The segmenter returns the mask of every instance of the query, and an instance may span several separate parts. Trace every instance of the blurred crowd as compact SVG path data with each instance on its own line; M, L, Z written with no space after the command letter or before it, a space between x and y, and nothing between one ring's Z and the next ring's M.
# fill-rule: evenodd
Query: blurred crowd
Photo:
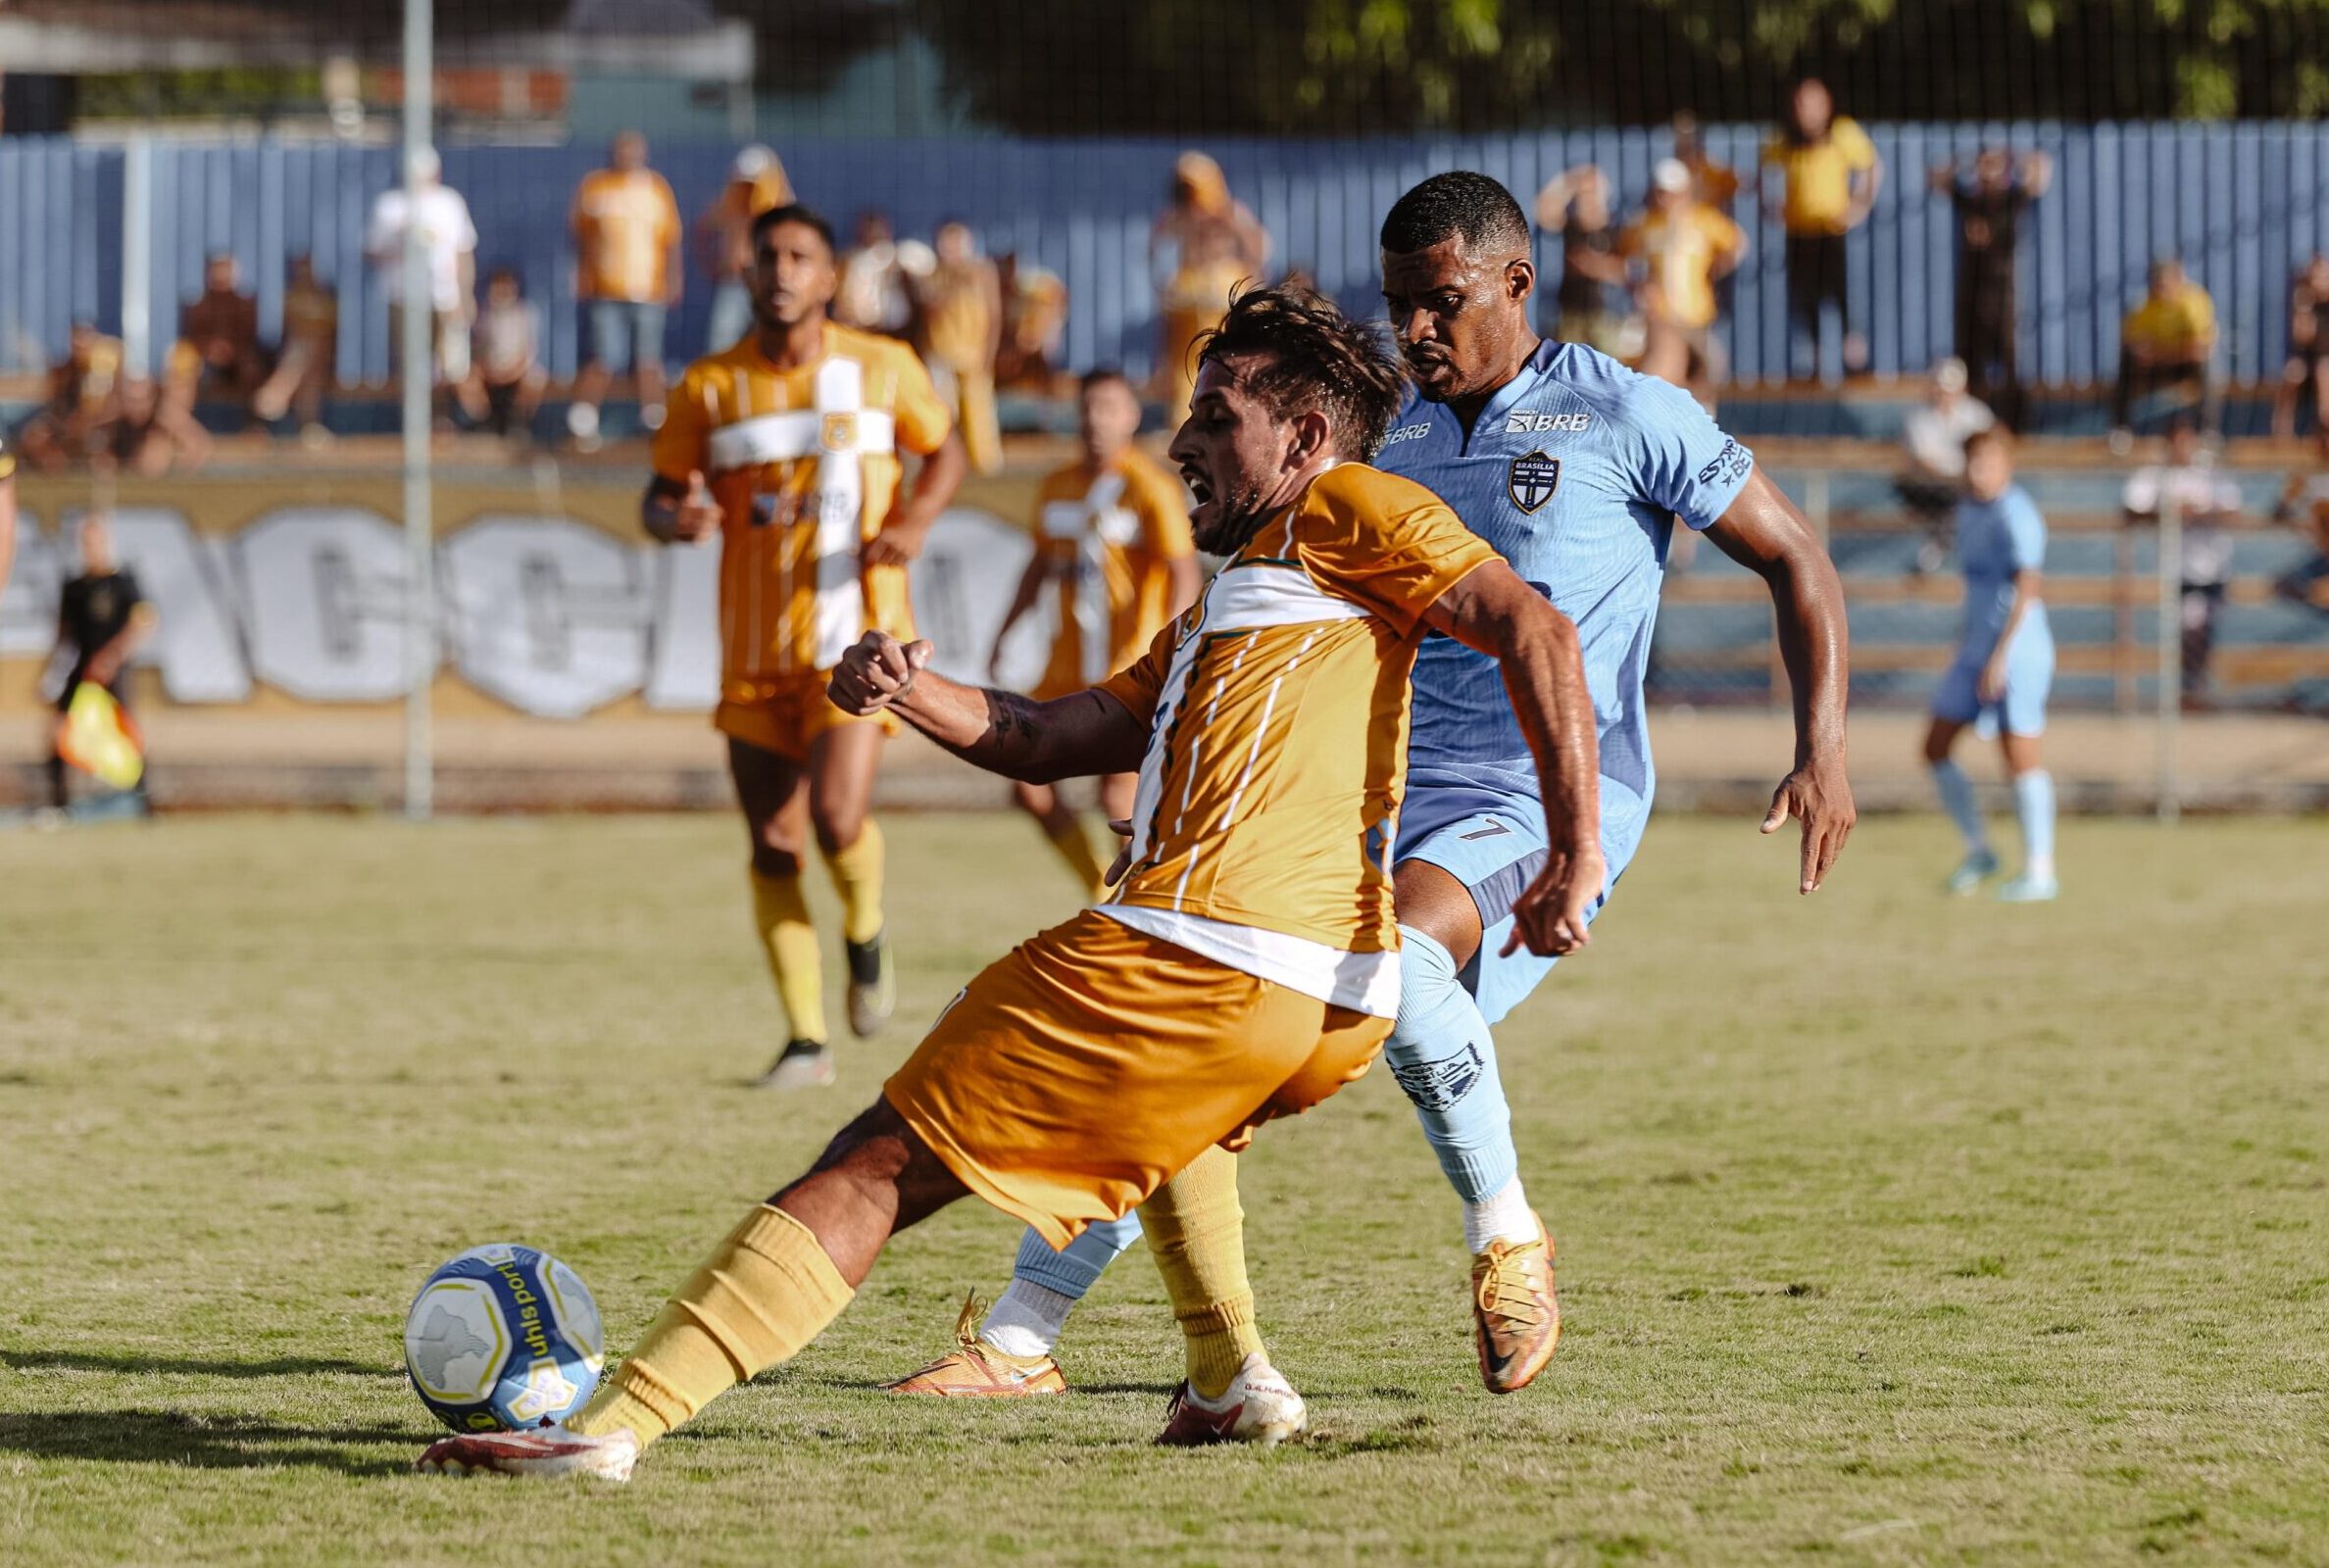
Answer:
M1796 83L1751 172L1717 162L1686 115L1637 196L1591 163L1563 170L1537 191L1533 208L1548 248L1539 327L1684 386L1710 408L1726 378L1722 329L1751 242L1741 207L1780 231L1791 375L1831 384L1867 365L1867 340L1846 289L1846 240L1869 219L1887 173L1873 141L1816 78ZM51 375L47 401L17 433L24 460L43 469L82 464L153 475L199 466L211 446L202 421L248 419L321 443L340 329L338 298L306 256L289 260L279 333L263 342L258 303L230 255L212 255L158 375L128 374L120 343L83 323ZM602 406L617 389L635 397L648 429L660 422L668 364L725 347L751 325L745 282L751 220L795 196L782 162L765 145L741 149L719 195L688 222L642 135L625 131L572 194L570 227L582 354L566 408L565 434L583 451L601 444ZM847 323L906 338L922 355L959 417L975 468L1000 464L999 391L1063 398L1073 388L1061 357L1069 305L1063 278L1019 255L991 256L968 219L947 218L926 237L901 235L884 210L857 212L834 314ZM529 441L549 388L543 313L513 264L479 270L480 235L468 204L426 154L372 207L365 240L401 354L406 244L415 235L425 260L433 381L440 420ZM2027 400L2016 359L2016 259L2030 209L2048 195L2055 171L2044 152L1991 145L1929 169L1929 188L1951 208L1956 240L1954 374L1964 398L2012 429L2024 426ZM1211 157L1192 150L1175 159L1148 246L1161 338L1150 397L1175 422L1186 406L1192 348L1242 280L1269 276L1273 240ZM2175 256L2153 265L2145 297L2125 316L2111 403L2113 450L2128 453L2138 429L2191 421L2210 440L2220 431L2224 375L2213 301ZM2329 258L2317 256L2291 281L2291 356L2274 403L2275 433L2292 436L2305 415L2329 438ZM711 292L705 342L669 343L671 313L691 284Z

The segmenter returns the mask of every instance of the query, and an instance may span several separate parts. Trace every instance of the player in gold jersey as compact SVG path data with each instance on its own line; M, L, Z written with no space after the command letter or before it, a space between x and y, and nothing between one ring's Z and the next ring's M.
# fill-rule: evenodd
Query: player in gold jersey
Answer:
M721 691L715 723L727 736L730 766L750 838L755 920L789 1027L788 1045L761 1081L775 1088L831 1082L819 945L802 891L801 864L812 831L843 901L851 1029L862 1037L877 1028L891 1010L895 982L882 920L883 837L867 811L881 744L893 721L845 714L827 700L825 686L842 654L868 629L912 636L906 570L966 471L964 452L922 365L904 344L827 320L838 278L830 225L808 208L788 204L753 220L750 285L755 329L732 347L694 363L671 392L642 511L647 530L667 543L720 539ZM904 453L923 459L912 485L904 483Z
M1139 768L1134 834L1115 899L1028 941L971 980L873 1105L837 1136L814 1167L731 1231L568 1428L447 1438L422 1454L422 1469L627 1479L638 1453L723 1392L803 1349L844 1308L892 1235L963 1197L977 1195L1063 1244L1089 1222L1142 1205L1146 1232L1188 1340L1189 1375L1172 1402L1163 1443L1275 1442L1304 1428L1302 1400L1258 1351L1239 1246L1224 1250L1236 1277L1191 1266L1189 1243L1237 1233L1241 1220L1227 1167L1261 1123L1309 1108L1365 1070L1391 1026L1399 981L1390 856L1403 785L1412 664L1427 631L1447 633L1496 658L1541 778L1550 840L1544 866L1520 896L1514 942L1546 954L1575 952L1603 887L1594 720L1574 626L1425 488L1367 466L1398 404L1402 373L1385 341L1305 288L1245 294L1205 347L1194 409L1171 451L1195 496L1194 540L1228 564L1131 669L1054 703L953 684L926 668L932 648L872 631L834 673L833 697L854 713L893 712L978 766L1031 780Z
M1105 368L1088 373L1081 383L1078 425L1082 456L1044 478L1033 509L1033 554L996 635L991 667L1014 625L1047 597L1052 637L1046 667L1032 695L1045 701L1071 695L1131 664L1149 646L1159 629L1195 601L1201 577L1180 487L1175 477L1133 445L1142 414L1137 394L1121 371ZM1101 864L1079 817L1053 785L1016 782L1015 802L1029 813L1095 900L1106 896ZM1125 819L1132 809L1135 779L1128 771L1101 779L1099 801L1107 820Z

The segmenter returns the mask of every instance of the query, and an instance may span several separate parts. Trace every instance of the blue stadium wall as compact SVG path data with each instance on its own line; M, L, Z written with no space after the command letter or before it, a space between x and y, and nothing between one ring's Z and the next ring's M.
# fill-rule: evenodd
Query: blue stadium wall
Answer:
M2247 123L2077 126L1871 125L1890 172L1874 217L1851 241L1850 293L1881 375L1915 371L1951 346L1950 212L1925 184L1931 162L2000 140L2052 152L2058 173L2023 243L2020 332L2025 372L2042 384L2082 385L2107 378L2115 366L2117 321L2154 255L2180 252L2217 298L2229 373L2240 382L2269 377L2284 355L2286 283L2293 265L2329 239L2329 125ZM994 252L1019 251L1065 277L1072 297L1067 362L1149 368L1158 336L1145 243L1176 143L882 138L785 141L779 149L805 196L844 226L861 207L888 208L904 233L927 233L942 216L967 217ZM153 318L160 338L197 288L205 252L232 250L259 290L267 331L278 320L284 258L308 251L342 293L342 375L376 382L389 370L385 309L361 253L367 210L395 174L390 151L259 140L156 144ZM1667 144L1661 131L1610 129L1486 138L1336 142L1226 141L1209 145L1277 241L1273 266L1301 268L1355 309L1372 306L1375 225L1388 203L1416 178L1451 166L1486 170L1525 197L1556 170L1588 159L1610 170L1630 207ZM73 318L119 326L124 152L67 138L0 138L0 368L28 368L60 353ZM575 180L599 160L598 148L448 148L446 177L469 198L481 232L480 267L511 263L549 311L552 370L570 372L578 348L567 209ZM1743 198L1735 214L1756 238L1726 329L1737 380L1777 379L1786 352L1778 235ZM719 186L730 146L659 145L655 155L691 219ZM709 292L694 278L669 339L674 358L702 349ZM1717 157L1751 171L1760 131L1717 126L1709 135Z

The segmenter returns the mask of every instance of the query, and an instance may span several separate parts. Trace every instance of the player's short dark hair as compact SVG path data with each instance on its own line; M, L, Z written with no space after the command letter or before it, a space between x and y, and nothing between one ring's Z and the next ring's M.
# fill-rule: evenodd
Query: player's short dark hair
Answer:
M1106 384L1118 384L1138 396L1129 376L1119 366L1109 364L1096 367L1084 372L1078 379L1078 391L1087 393L1098 386Z
M1266 361L1243 384L1278 419L1288 419L1313 407L1328 415L1337 457L1365 462L1376 453L1399 408L1405 388L1404 365L1378 327L1350 318L1328 298L1303 283L1290 281L1276 286L1246 289L1237 293L1220 324L1200 340L1199 363L1255 355Z
M2010 452L2013 443L2010 431L2004 424L1993 424L1970 432L1962 443L1962 449L1968 458L1985 446L1997 445Z
M833 227L823 216L806 205L795 202L774 207L755 218L750 228L751 241L756 245L767 232L782 224L798 224L810 228L820 237L829 255L837 257L838 249Z
M1405 255L1430 248L1459 236L1466 252L1529 250L1532 234L1525 213L1508 189L1490 176L1469 171L1454 171L1433 175L1406 192L1390 209L1380 230L1380 248L1388 254Z

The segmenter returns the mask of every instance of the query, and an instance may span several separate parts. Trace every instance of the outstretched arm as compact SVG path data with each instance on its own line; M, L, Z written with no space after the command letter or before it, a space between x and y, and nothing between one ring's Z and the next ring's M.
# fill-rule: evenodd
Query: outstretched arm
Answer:
M1792 689L1796 733L1795 766L1776 791L1761 831L1774 832L1793 815L1802 823L1800 892L1814 892L1837 858L1858 817L1846 769L1845 726L1849 676L1849 632L1842 585L1830 558L1807 520L1759 468L1707 533L1724 553L1765 578L1774 603L1780 648Z
M1574 624L1500 560L1471 571L1443 594L1422 616L1425 623L1497 660L1511 700L1537 767L1549 842L1548 863L1514 904L1515 928L1504 951L1508 955L1524 943L1533 954L1552 956L1572 953L1589 942L1586 917L1604 891L1606 864L1601 849L1597 729Z
M984 769L1028 783L1137 770L1146 748L1149 729L1115 699L1094 688L1052 702L1037 702L1018 694L962 685L926 668L934 650L927 640L905 644L881 632L870 632L844 655L828 685L828 697L845 711L862 716L889 710L953 754Z

